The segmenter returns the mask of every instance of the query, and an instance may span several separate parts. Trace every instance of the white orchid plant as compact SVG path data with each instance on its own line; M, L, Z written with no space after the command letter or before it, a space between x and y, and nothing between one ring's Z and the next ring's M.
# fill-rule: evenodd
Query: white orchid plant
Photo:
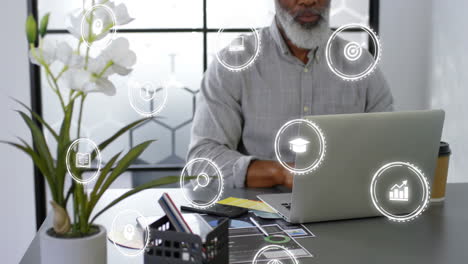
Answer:
M51 204L54 210L54 218L53 235L60 237L83 237L97 232L97 227L93 224L96 218L108 209L124 199L143 190L166 184L178 182L179 178L174 175L150 182L132 189L116 199L98 212L94 212L95 206L105 192L111 185L153 141L146 141L134 147L121 157L121 152L114 155L99 172L93 188L85 191L85 186L74 181L66 188L67 169L66 164L66 152L74 140L70 137L72 119L78 118L77 127L77 138L80 138L80 132L83 109L87 95L94 93L101 93L111 96L116 94L116 88L109 78L114 75L126 76L131 72L136 60L136 53L131 51L128 40L124 38L115 39L95 57L90 56L90 50L95 43L105 38L116 27L129 23L134 19L129 16L125 4L115 5L111 0L93 1L93 7L98 6L103 8L88 9L88 11L78 10L70 15L71 26L67 29L77 40L77 46L75 50L66 42L51 43L46 37L49 17L47 13L41 20L39 25L31 14L27 19L26 26L27 39L30 45L30 61L43 69L50 87L59 99L63 118L60 130L56 131L39 115L24 104L18 101L30 113L18 111L32 134L33 147L19 137L20 143L1 141L19 149L29 155L47 182L52 198ZM132 128L145 121L145 117L122 128L106 140L97 145L101 152L116 139ZM57 143L56 158L52 158L51 151L41 126L50 133ZM93 33L93 22L100 20L102 30ZM73 221L69 218L68 202L72 200ZM101 9L112 10L115 19L110 19ZM77 117L74 109L77 101L79 101ZM75 176L81 177L83 171L75 171ZM91 160L96 159L96 153L92 153ZM60 70L53 72L52 68Z

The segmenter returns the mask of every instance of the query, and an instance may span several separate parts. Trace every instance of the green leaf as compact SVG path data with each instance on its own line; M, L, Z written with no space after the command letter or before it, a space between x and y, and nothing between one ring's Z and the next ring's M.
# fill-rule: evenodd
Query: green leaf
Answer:
M100 187L104 181L106 177L111 170L115 162L121 154L121 152L112 157L105 166L100 172L100 174L91 193L90 198L90 203L88 204L87 213L88 218L98 200L97 196Z
M28 43L33 44L36 42L37 38L37 24L35 19L31 14L27 17L26 24L26 33L28 41Z
M102 195L109 187L122 173L126 171L128 167L132 164L134 160L140 156L141 154L154 140L149 140L151 141L146 141L136 146L127 152L127 153L118 163L104 183L101 189L98 193L98 200Z
M70 130L73 111L74 103L72 100L65 110L64 116L62 121L62 125L59 133L57 145L57 166L56 170L57 186L58 192L61 196L60 201L57 201L58 204L62 204L64 201L64 187L65 177L67 173L66 164L66 156L68 148L70 145Z
M58 141L58 136L54 129L46 122L44 121L40 115L35 112L25 104L18 100L14 98L11 98L15 101L21 105L29 111L34 118L47 128L54 138Z
M123 200L135 194L147 189L154 188L160 186L179 182L181 177L177 176L169 176L149 182L136 187L120 196L98 212L92 219L90 222L92 224L96 218L109 209ZM186 180L196 179L196 176L191 176L189 177L185 177Z
M39 32L40 36L43 37L46 35L49 21L50 13L46 13L42 18L40 23Z
M151 117L147 117L136 121L122 128L118 131L112 136L98 145L98 149L101 151L102 151L111 143L126 132L132 128L142 123L147 120L151 119ZM96 154L94 152L92 158L94 160Z
M24 113L25 112L17 111L21 116L29 128L33 138L34 145L36 148L40 157L44 160L45 166L47 170L47 175L51 175L53 177L55 171L51 154L42 131L32 120L29 116Z

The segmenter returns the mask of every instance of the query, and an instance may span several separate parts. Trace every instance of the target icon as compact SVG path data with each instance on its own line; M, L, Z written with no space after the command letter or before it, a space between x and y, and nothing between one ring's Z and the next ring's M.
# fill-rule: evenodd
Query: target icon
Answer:
M358 60L361 57L362 53L362 49L361 45L356 42L351 42L347 44L344 49L344 55L346 59L350 61L354 61Z

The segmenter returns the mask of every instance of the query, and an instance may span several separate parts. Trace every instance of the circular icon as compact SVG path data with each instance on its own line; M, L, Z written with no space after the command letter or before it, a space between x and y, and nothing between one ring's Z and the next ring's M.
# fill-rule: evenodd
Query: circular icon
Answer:
M329 38L325 51L325 55L328 66L333 73L344 80L349 81L355 81L365 78L375 70L382 56L382 50L380 41L376 33L368 27L360 24L348 24L337 29ZM371 41L370 44L372 45L374 52L373 59L367 58L367 56L363 56L363 45L356 42L350 42L345 45L339 35L350 30L355 31L357 30L362 31L368 35ZM342 63L343 57L347 60Z
M99 174L101 169L102 163L102 157L100 151L97 146L96 143L89 139L85 138L81 138L72 142L70 146L68 147L66 155L66 164L67 170L70 175L74 181L80 184L87 184L95 180ZM94 174L84 173L90 171L90 170L95 168Z
M351 42L347 44L344 49L344 54L347 60L351 61L355 61L359 59L361 57L362 53L362 46L355 42Z
M241 34L229 32L226 29L222 28L218 31L216 38L216 57L219 63L229 70L236 72L244 70L253 64L260 54L261 46L261 39L258 30L254 28L248 28L249 32Z
M282 126L276 134L274 146L276 157L282 166L292 173L297 174L306 174L316 169L320 165L324 158L326 150L326 142L322 131L316 124L308 120L302 119L296 119L288 122Z
M102 48L106 47L114 40L116 35L116 31L114 27L117 23L116 17L112 9L105 5L100 4L96 4L87 9L82 18L80 28L81 38L87 47L91 47L92 46Z
M108 235L109 238L120 253L126 256L133 257L142 254L148 245L150 239L149 236L149 224L144 216L136 210L125 210L118 213L113 219L111 229Z
M423 213L429 203L430 197L430 188L427 180L422 171L412 164L404 162L392 162L381 167L374 175L371 182L370 193L373 204L378 211L391 220L399 222L404 222L413 220Z
M195 207L202 208L207 208L215 204L221 198L224 186L223 177L222 173L218 166L211 160L204 158L198 158L191 160L186 164L181 173L180 182L180 187L186 200Z
M263 263L267 262L267 264L277 264L288 263L297 264L299 263L293 254L286 248L282 246L278 245L269 245L260 249L255 255L253 259L252 264ZM285 260L289 260L286 263Z
M131 79L128 83L128 96L131 107L138 113L143 116L147 117L154 116L161 112L167 104L168 96L168 89L163 85L158 84L154 82L148 81L142 83Z

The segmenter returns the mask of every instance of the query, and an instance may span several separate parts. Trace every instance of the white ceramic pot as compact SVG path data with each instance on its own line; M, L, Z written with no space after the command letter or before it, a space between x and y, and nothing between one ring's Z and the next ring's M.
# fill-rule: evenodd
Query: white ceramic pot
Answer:
M82 263L91 264L103 264L107 263L107 240L106 231L103 226L98 225L100 231L96 234L88 237L68 239L53 237L47 234L47 231L41 231L40 236L40 243L41 263L44 264L84 264Z

